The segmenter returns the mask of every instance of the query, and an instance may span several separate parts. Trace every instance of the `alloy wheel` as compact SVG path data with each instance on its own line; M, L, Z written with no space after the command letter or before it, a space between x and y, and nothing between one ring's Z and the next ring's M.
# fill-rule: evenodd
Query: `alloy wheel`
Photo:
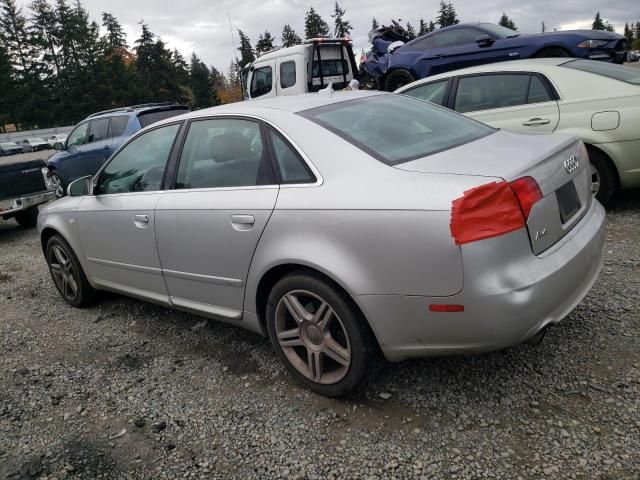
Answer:
M347 373L351 364L351 347L346 329L340 318L328 302L314 293L304 290L293 290L283 295L276 306L275 313L275 330L280 348L293 367L304 376L314 382L322 384L332 384L341 380Z
M64 187L61 178L55 173L51 175L51 181L54 187L55 194L56 198L62 198L64 195Z
M54 245L50 250L49 257L49 266L56 285L61 293L66 299L71 301L75 300L78 294L78 286L77 277L74 269L73 264L62 248L58 245Z
M591 179L592 184L591 186L591 190L593 195L596 196L600 190L601 184L601 179L600 174L598 170L593 164L594 163L590 163Z

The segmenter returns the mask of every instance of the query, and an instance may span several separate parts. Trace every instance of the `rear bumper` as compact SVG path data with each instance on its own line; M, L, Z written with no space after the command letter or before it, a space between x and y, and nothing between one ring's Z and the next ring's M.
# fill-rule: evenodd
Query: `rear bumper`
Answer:
M531 253L527 233L524 229L499 237L466 245L462 249L465 274L465 286L459 294L447 297L363 295L353 297L368 319L386 357L393 362L414 357L491 351L524 342L549 325L557 323L570 313L587 294L596 280L602 264L602 248L605 237L605 211L599 203L594 201L589 211L574 229L555 245L538 257ZM464 304L464 312L446 313L429 312L429 304ZM522 246L529 250L526 255Z
M55 199L55 192L51 191L45 191L22 196L11 199L0 201L0 216L3 218L10 218L19 212L27 209L47 202L51 200Z

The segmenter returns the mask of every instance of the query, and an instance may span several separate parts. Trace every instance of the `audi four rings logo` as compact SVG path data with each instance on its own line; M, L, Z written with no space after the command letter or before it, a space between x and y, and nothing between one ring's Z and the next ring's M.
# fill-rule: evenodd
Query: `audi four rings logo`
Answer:
M564 163L564 167L567 172L570 173L574 172L578 167L579 166L579 162L576 156L572 155L572 156L565 160Z

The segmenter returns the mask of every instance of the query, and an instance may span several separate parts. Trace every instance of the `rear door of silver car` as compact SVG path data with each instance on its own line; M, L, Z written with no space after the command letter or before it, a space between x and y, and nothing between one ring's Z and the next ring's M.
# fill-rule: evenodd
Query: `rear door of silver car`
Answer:
M242 314L245 282L253 254L276 203L279 189L266 144L266 127L255 119L236 117L217 117L192 120L188 127L180 157L174 169L172 186L161 197L155 209L157 243L165 280L172 303L176 306L230 320L239 319Z

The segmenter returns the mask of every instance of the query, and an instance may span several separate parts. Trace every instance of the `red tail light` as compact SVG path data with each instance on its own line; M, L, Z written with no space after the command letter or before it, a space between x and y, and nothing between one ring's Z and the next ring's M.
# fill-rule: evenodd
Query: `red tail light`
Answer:
M524 177L509 183L504 181L491 183L465 191L463 196L453 201L450 227L452 235L457 245L468 243L509 233L524 227L533 204L542 198L540 190L534 179L530 177Z

